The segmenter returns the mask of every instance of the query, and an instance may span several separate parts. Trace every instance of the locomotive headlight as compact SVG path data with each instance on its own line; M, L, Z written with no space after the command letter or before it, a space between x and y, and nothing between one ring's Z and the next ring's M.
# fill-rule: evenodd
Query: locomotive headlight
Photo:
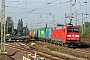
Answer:
M79 35L75 35L75 37L79 37Z
M71 35L67 35L67 37L71 37Z

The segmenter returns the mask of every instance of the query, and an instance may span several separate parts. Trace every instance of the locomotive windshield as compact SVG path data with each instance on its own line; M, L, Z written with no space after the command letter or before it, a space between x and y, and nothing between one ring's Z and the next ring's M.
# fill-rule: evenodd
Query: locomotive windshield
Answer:
M79 32L79 29L77 28L69 28L68 27L67 32Z

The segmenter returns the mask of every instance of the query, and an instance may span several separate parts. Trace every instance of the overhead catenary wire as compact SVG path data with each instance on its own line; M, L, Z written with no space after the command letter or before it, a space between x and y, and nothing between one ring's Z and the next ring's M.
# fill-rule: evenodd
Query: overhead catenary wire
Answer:
M47 5L44 5L40 7L46 6ZM25 8L19 8L22 9L27 9ZM31 11L31 12L35 10L34 9L32 10ZM11 7L14 8L18 8L16 7ZM9 5L8 7L10 7ZM26 11L25 13L27 13ZM22 13L21 12L21 14L22 14ZM20 14L19 13L19 15L20 15Z
M72 6L74 6L76 4L76 0L70 0Z
M31 11L30 10L26 16L28 15L32 12L40 9L43 9L55 6L60 5L60 3L57 4L56 4L49 6L45 5L34 9ZM62 4L70 2L69 1L61 3Z
M47 2L43 2L42 1L40 2L39 1L37 2L36 0L35 2L32 1L25 0L25 1L12 2L12 3L20 3L16 5L15 7L9 6L7 8L15 8L15 9L20 9L20 12L18 11L18 12L16 11L18 13L12 14L11 15L13 15L14 17L16 17L21 15L24 14L25 16L23 18L27 17L29 14L39 14L39 13L35 13L35 11L41 10L41 9L43 10L43 9L47 9L47 8L55 7L56 6L62 4L62 5L66 3L69 3L70 2L70 0L69 1L63 2L62 0L52 0L51 2L48 2L48 0L46 0ZM36 7L32 9L29 9L25 7L24 9L24 6L23 7L19 7L20 4L22 4L22 3L28 3L28 4L31 4L32 3L33 4L34 3L34 4L37 4L38 3L38 4L44 4L42 6ZM81 7L80 11L82 8L84 8L85 6L81 5L82 7ZM10 11L10 12L8 12L7 14L10 14L10 12L13 12L13 10ZM27 11L21 11L26 9ZM58 1L61 1L59 3L57 3ZM79 2L76 2L76 3L79 3ZM43 14L43 13L40 13L40 14ZM27 7L27 4L26 4ZM7 5L9 5L7 4ZM79 9L77 11L79 10ZM56 3L55 2L56 2ZM28 9L28 10L27 10Z
M27 11L27 12L25 12L25 13L31 12L39 8L36 8L31 11ZM47 4L42 6L40 6L43 7L46 6ZM20 9L25 9L25 8L20 8ZM12 7L12 8L16 8L16 7ZM21 14L24 14L24 13L21 13ZM20 15L19 13L18 15ZM40 7L39 7L40 8ZM17 16L17 15L16 16Z
M59 5L59 4L56 4L51 6L47 6L48 4L46 4L42 6L31 10L31 11L27 11L27 12L25 12L25 13L28 13L26 16L30 13L36 10L43 9L45 8L51 7L56 5ZM24 13L18 14L18 15L24 14ZM63 3L67 3L67 2L64 2L62 3L63 4ZM55 2L54 0L52 3ZM25 8L22 8L22 9L25 9ZM50 3L49 5L52 4ZM58 0L55 0L58 1ZM46 7L45 6L46 6ZM16 16L17 16L17 15Z
M44 5L40 7L33 9L30 11L29 11L28 10L28 14L27 15L29 14L29 12L31 13L33 11L36 11L37 10L46 8L58 5L60 4L55 4L50 6L46 6L51 4L50 2L50 4ZM69 1L61 3L62 4L70 2ZM18 8L20 9L25 9L27 8ZM54 2L59 0L56 0L51 3L53 3ZM13 8L17 8L19 7L11 7ZM27 12L25 12L26 14ZM21 12L21 14L22 14L22 13ZM19 15L20 15L20 14L19 13Z

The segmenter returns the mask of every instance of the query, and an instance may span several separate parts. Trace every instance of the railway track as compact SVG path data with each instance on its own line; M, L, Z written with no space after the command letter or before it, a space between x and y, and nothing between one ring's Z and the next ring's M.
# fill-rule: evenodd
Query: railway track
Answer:
M76 60L74 58L70 58L65 56L62 56L58 54L53 53L49 51L41 50L31 46L29 46L25 44L19 42L15 42L16 45L12 44L12 45L7 44L7 46L18 49L18 50L22 50L27 52L30 53L34 54L35 50L37 53L37 55L44 57L51 60L61 60L59 59L66 60Z
M57 46L53 44L45 43L44 42L41 42L41 44L48 45L48 47L52 47L52 46L58 48L59 51L64 51L66 53L76 56L76 59L77 57L82 57L78 59L82 60L82 59L84 60L87 60L90 59L90 48L87 48L87 49L86 48L67 48L67 47L63 47L63 46ZM38 43L40 43L40 41ZM84 57L85 59L83 59ZM88 50L87 49L88 49ZM77 56L76 56L77 55Z
M83 49L83 48L67 48L67 47L62 47L62 46L59 47L60 48L60 50L66 50L71 52L74 52L75 54L79 54L82 55L81 57L83 56L84 58L86 58L86 59L88 58L88 59L90 59L90 51L89 51L90 49L87 50L84 50L85 48ZM18 43L17 41L16 44L17 46L21 46L22 48L31 49L31 50L38 50L39 52L37 52L39 55L42 55L40 54L42 51L47 54L51 54L51 52L49 51L50 53L44 52L44 50L38 50L37 48L31 46L29 46L27 44ZM62 58L62 59L69 59L70 60L68 57L65 58L65 57L62 56L60 57L60 56L57 56L58 54L56 54L56 55L54 54L55 56L57 56L58 58ZM33 52L34 53L34 52ZM45 55L45 54L44 55ZM53 55L52 56L53 56ZM44 57L45 57L45 56Z
M90 51L88 51L81 49L77 48L75 49L71 48L67 49L66 47L66 49L75 53L75 54L82 55L82 57L90 59ZM65 49L65 48L64 47L64 49Z
M76 58L72 59L72 57L70 58L59 54L53 53L50 51L46 51L42 49L38 49L29 45L29 46L26 44L25 45L27 46L33 49L35 49L39 51L40 52L42 52L53 56L53 55L59 58L67 60L72 60L76 59ZM90 52L88 51L77 48L76 49L64 47L60 46L61 48L60 49L66 50L71 52L83 54L82 55L84 54L86 57L87 58L89 58L90 54L89 56ZM82 60L82 58L79 58L80 59ZM22 45L24 44L19 44ZM85 60L87 60L86 58ZM84 60L84 59L83 58L83 60ZM78 59L78 58L77 58L77 59Z
M89 52L90 48L89 50L85 50L82 48L71 48L61 47L62 49L74 52L74 53L79 54L84 56L84 58L86 58L90 59L90 50Z

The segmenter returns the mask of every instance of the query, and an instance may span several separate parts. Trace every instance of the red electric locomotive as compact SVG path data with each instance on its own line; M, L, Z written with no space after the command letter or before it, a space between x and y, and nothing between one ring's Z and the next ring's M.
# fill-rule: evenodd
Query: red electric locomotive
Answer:
M64 26L60 29L53 29L52 32L52 40L55 42L57 42L62 45L66 45L71 46L72 45L76 45L80 43L80 35L79 26L76 26L70 25L68 26Z

